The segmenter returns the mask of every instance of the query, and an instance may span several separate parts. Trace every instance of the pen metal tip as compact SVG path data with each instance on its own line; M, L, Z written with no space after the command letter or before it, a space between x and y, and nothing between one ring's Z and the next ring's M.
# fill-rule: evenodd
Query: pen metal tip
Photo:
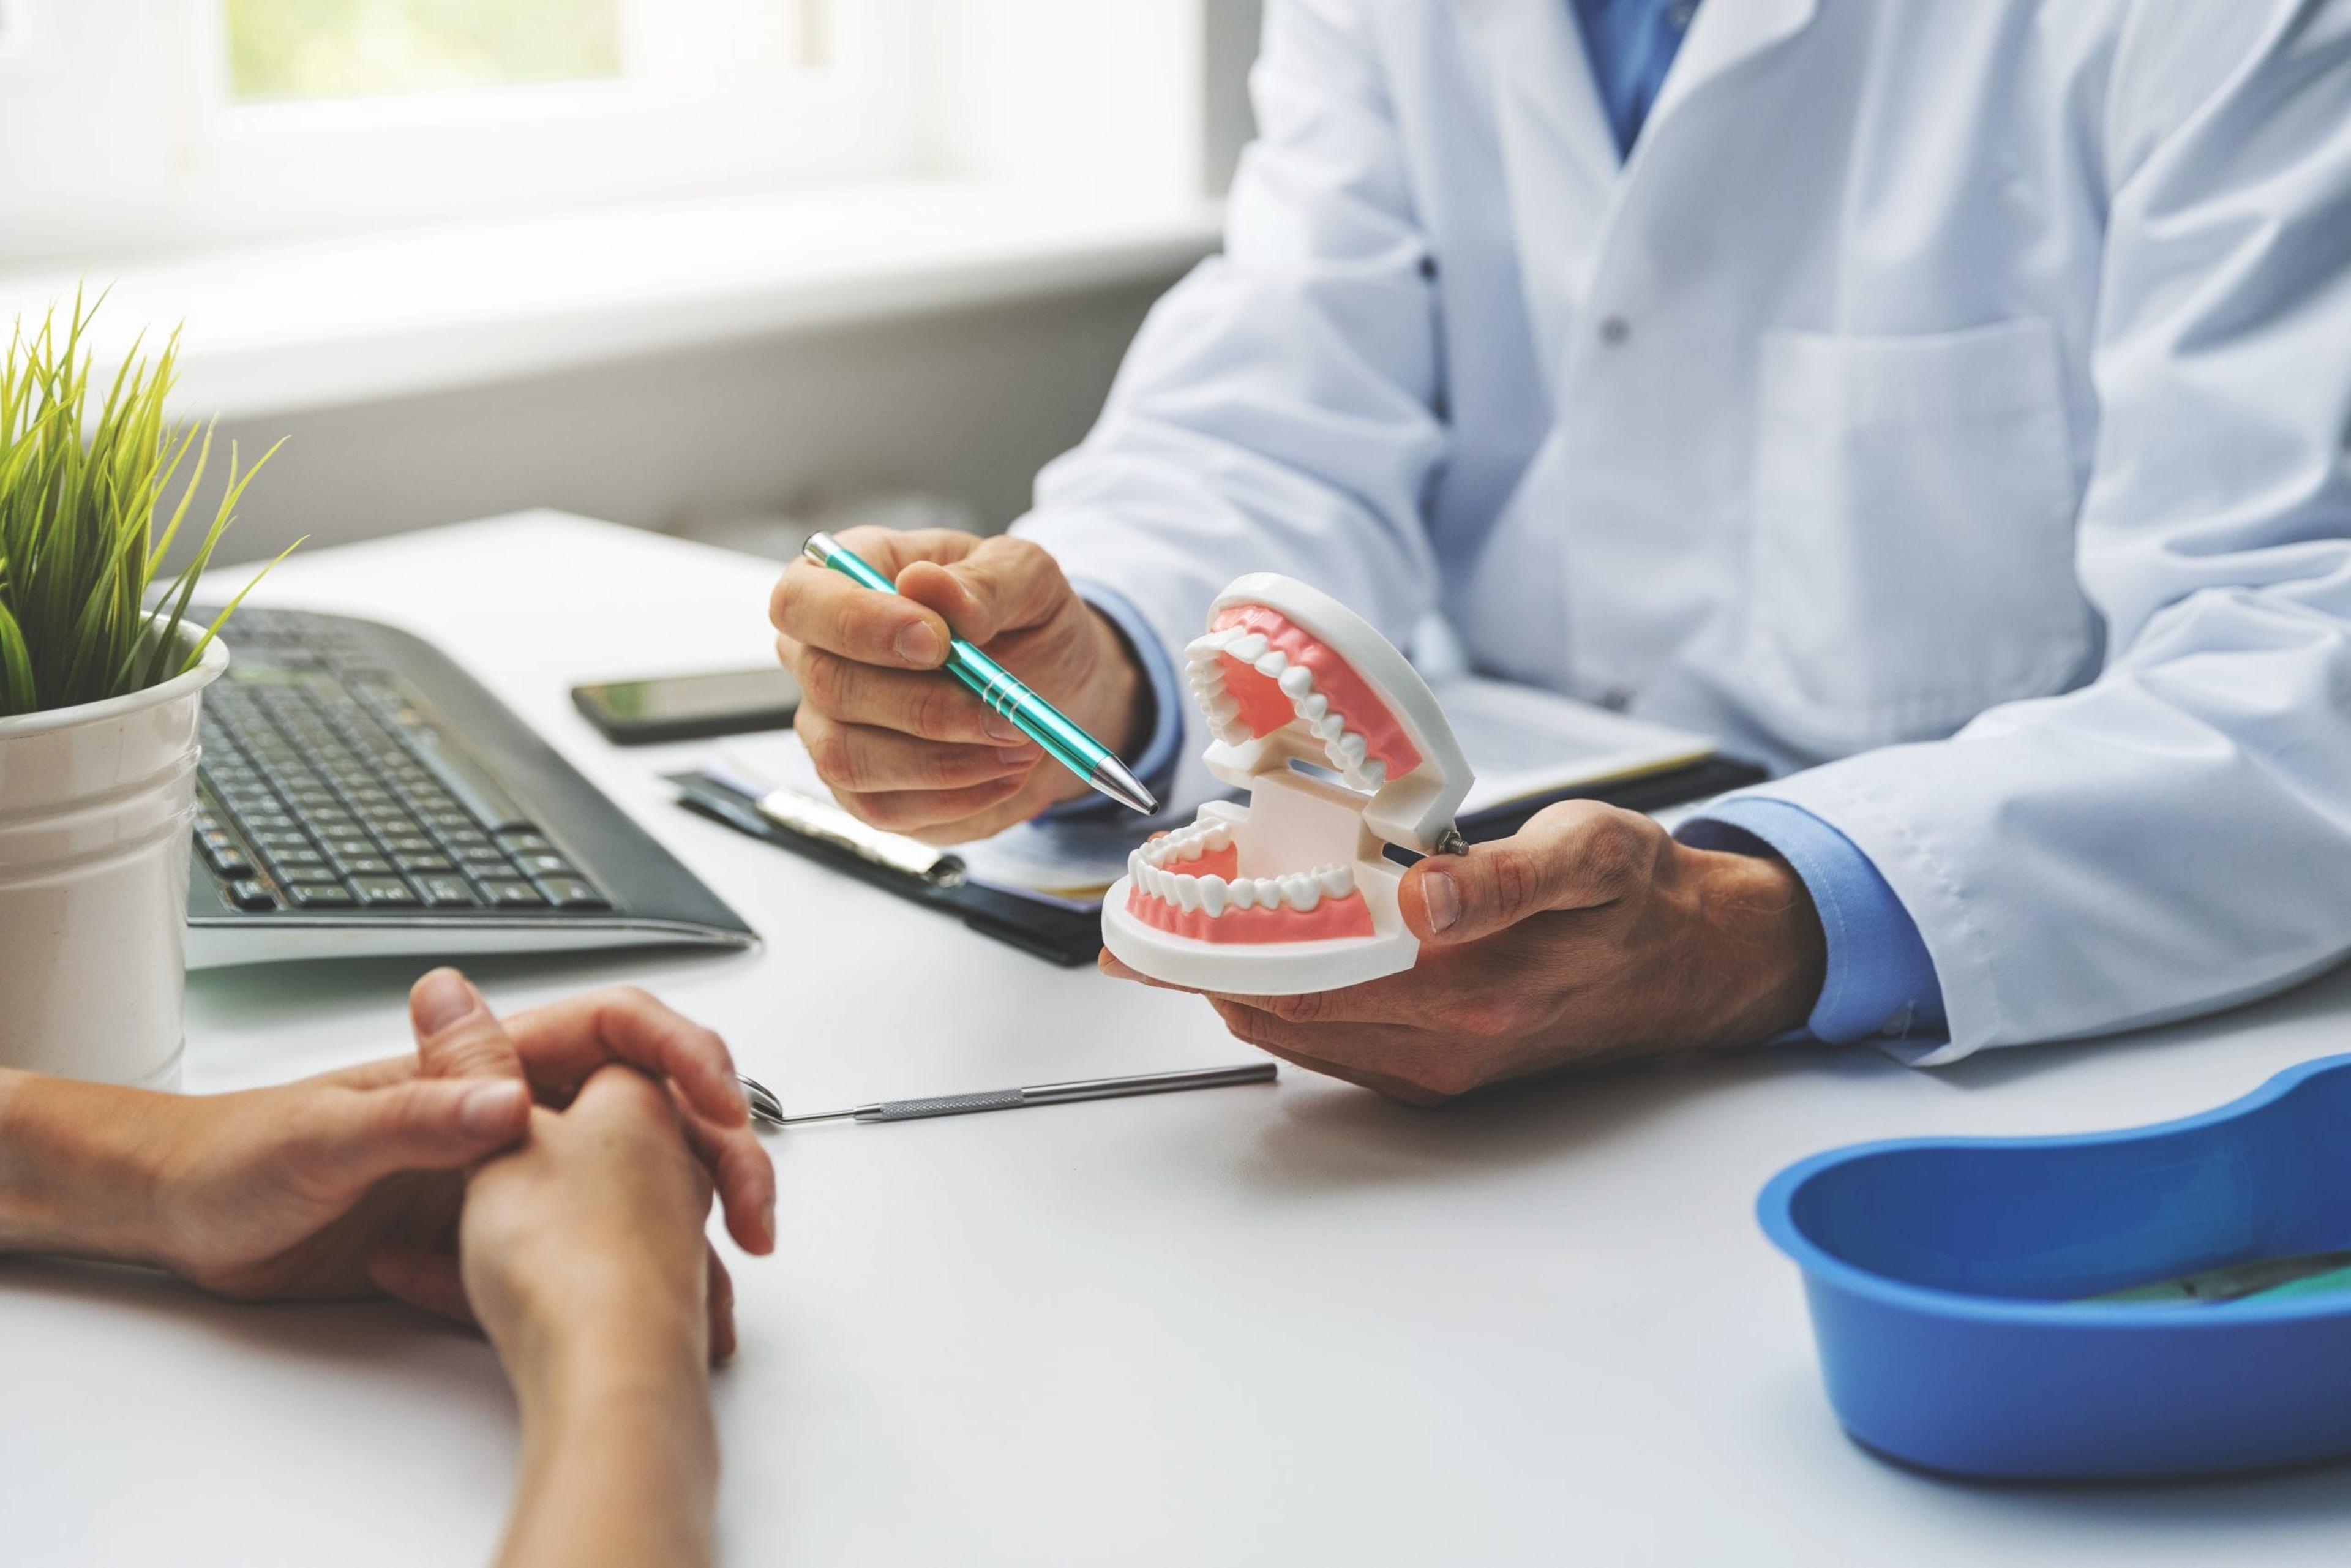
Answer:
M1110 758L1096 765L1086 780L1096 790L1146 816L1155 813L1159 804L1155 795L1117 758Z

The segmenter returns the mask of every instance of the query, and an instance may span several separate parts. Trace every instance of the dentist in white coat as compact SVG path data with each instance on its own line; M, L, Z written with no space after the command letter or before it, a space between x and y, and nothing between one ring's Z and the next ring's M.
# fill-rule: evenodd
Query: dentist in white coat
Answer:
M1236 178L1227 244L1153 311L1089 440L1048 470L1016 538L879 535L855 542L901 574L901 601L796 566L775 595L780 650L811 693L800 727L841 800L876 822L944 840L976 835L1074 798L1079 787L935 674L947 625L977 638L1188 805L1207 792L1199 724L1168 670L1221 584L1249 570L1311 580L1398 635L1441 609L1485 669L1703 730L1783 771L1669 839L1642 818L1592 805L1553 808L1511 840L1415 868L1404 904L1430 946L1410 974L1319 997L1213 999L1234 1031L1279 1053L1412 1099L1437 1098L1600 1056L1778 1037L1880 1038L1916 1061L2134 1026L2274 992L2351 952L2351 0L1270 0L1255 87L1261 132Z

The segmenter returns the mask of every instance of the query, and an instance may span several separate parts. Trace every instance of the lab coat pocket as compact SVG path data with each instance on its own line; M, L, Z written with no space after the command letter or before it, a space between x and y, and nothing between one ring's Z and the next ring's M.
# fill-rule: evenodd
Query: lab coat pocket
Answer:
M2089 656L2093 623L2073 565L2076 492L2055 331L2046 320L2030 319L1930 337L1870 338L1778 331L1764 339L1752 502L1752 578L1747 642L1756 699L1793 742L1831 754L1948 734L1995 703L2059 691Z

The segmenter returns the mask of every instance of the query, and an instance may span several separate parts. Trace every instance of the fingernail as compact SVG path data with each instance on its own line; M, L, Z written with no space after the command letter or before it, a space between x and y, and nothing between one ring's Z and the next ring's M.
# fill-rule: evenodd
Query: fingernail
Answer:
M1456 881L1449 873L1433 871L1423 877L1423 892L1428 922L1432 933L1441 933L1456 924L1460 915L1460 896Z
M1008 717L991 709L987 709L982 724L988 735L996 740L1008 742L1017 741L1022 738L1022 734Z
M916 622L902 629L893 643L898 655L910 663L925 665L935 664L943 654L939 639L934 629L926 622Z
M511 1124L524 1092L522 1084L510 1079L482 1082L468 1090L459 1103L459 1126L469 1136L486 1136L504 1130Z
M436 1034L469 1015L481 1003L479 993L461 973L449 967L432 971L419 982L411 999L414 1024L423 1034Z
M1025 763L1032 759L1034 753L1031 747L1023 746L1000 747L996 751L999 760L1008 764Z

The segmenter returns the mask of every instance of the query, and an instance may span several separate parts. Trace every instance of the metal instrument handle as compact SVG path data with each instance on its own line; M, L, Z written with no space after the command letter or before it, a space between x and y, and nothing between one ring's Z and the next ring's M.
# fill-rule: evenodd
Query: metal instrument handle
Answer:
M977 1113L1020 1107L1025 1102L1022 1090L1013 1089L886 1102L858 1110L855 1120L867 1122L885 1122Z
M1177 1071L1030 1086L1022 1092L1028 1103L1048 1103L1162 1092L1273 1081L1277 1075L1277 1064L1270 1061L1240 1066Z

